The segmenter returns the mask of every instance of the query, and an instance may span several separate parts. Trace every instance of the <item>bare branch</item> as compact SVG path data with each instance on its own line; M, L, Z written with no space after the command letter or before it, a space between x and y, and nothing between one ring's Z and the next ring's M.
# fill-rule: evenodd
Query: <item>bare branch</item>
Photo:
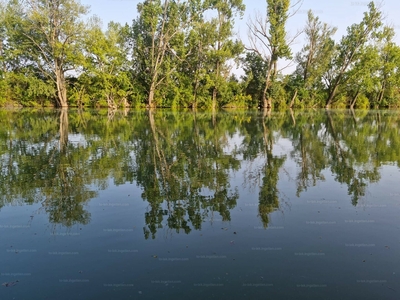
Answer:
M297 2L292 5L291 5L290 9L296 8L295 9L292 13L288 14L288 18L290 18L297 14L300 9L302 6L304 2L304 0L298 0ZM295 7L298 6L297 8Z

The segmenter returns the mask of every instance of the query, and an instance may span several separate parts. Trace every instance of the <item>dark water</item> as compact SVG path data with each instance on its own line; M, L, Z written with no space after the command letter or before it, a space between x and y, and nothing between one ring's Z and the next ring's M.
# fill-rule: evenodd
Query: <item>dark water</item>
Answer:
M73 111L24 111L0 111L0 283L0 299L317 299L400 299L400 113L389 111L346 111L290 112L265 114L256 112L204 113Z

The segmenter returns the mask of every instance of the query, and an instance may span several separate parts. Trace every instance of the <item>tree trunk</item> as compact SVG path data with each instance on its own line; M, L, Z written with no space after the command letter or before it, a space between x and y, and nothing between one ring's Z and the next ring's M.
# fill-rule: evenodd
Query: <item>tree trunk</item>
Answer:
M272 98L268 97L267 104L267 108L270 109L272 108Z
M218 90L217 88L218 82L220 75L220 64L221 63L217 62L216 67L216 79L215 85L213 90L212 103L212 109L215 109L217 106L217 100Z
M268 102L266 96L266 91L267 89L265 88L262 95L262 102L260 106L265 109L268 108Z
M293 110L294 109L290 108L291 117L293 122L293 125L296 125L296 122L295 117L293 111Z
M338 86L338 84L335 84L334 88L333 89L329 94L328 99L327 99L325 108L330 108L330 106L336 94Z
M64 71L62 70L60 66L60 62L56 59L55 65L56 73L57 95L57 106L63 108L64 108L68 107L67 97L67 93L65 77Z
M3 40L0 39L0 57L3 57ZM1 67L1 72L2 70L4 74L3 75L6 73L6 65L4 61L3 61L0 67Z
M343 75L348 66L349 63L348 62L340 71L340 73L337 78L334 82L333 85L333 90L332 88L327 99L325 108L330 108L330 106L336 94L338 88L341 83ZM331 85L330 88L332 87Z
M212 111L212 122L214 129L216 126L216 111L214 108Z
M267 108L264 108L263 111L263 119L264 121L266 117L270 118L271 116L271 109Z
M115 115L117 111L117 109L116 108L112 108L108 107L107 115L108 121L112 121L113 120Z
M165 155L163 147L159 145L159 138L157 132L154 116L153 111L150 109L148 110L150 126L151 129L154 142L154 149L158 159L160 171L163 183L163 188L166 188L167 184L171 177L170 170L170 168L165 157ZM155 174L157 173L156 168L157 170L157 161L154 157L154 162Z
M153 108L154 104L153 103L155 90L155 86L154 82L152 82L150 88L150 89L148 97L148 101L147 106L151 108Z
M192 109L196 109L197 107L197 96L199 83L197 75L196 76L196 80L194 88L194 93L193 98L194 96L193 102L191 106Z
M293 106L294 104L294 102L297 96L298 90L296 89L291 101L289 106L290 110Z
M215 110L217 105L217 90L214 86L213 92L212 103L212 109Z
M111 109L115 110L117 109L117 105L115 103L113 94L110 92L107 96L107 100L108 108Z
M350 109L354 123L355 124L357 124L357 119L353 108L350 108Z
M359 95L359 89L356 93L356 94L353 99L350 105L350 109L353 109L357 99Z
M66 108L62 108L61 110L60 117L60 126L59 131L60 135L59 146L60 151L63 152L66 148L68 141L68 111Z
M378 97L377 101L378 105L380 105L383 99L384 94L386 86L386 82L383 82L382 87L378 95Z
M265 86L263 91L262 98L262 107L265 108L270 109L272 105L272 103L271 99L267 99L267 92L270 84L271 72L271 68L269 68L266 78Z
M124 97L123 96L122 101L123 108L128 108L130 106L126 97Z

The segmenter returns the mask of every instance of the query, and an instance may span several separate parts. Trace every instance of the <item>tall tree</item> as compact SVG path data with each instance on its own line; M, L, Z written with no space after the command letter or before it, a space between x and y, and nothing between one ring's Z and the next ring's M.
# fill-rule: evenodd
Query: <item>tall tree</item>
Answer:
M378 8L375 5L373 1L368 4L369 11L364 13L363 20L358 24L354 24L347 28L347 35L343 36L337 47L337 50L331 66L330 76L331 80L329 80L328 87L329 92L326 101L326 108L330 107L337 93L339 87L344 81L346 71L350 68L359 55L361 50L374 35L382 24L382 15Z
M139 15L132 25L133 54L135 62L134 70L140 82L145 88L147 95L147 106L151 107L155 106L154 99L156 90L165 80L169 76L175 71L173 64L175 58L176 52L171 45L172 40L185 30L188 23L190 23L188 6L186 2L182 3L169 0L146 0L142 3L138 4L138 9Z
M263 96L263 92L265 88L265 75L268 70L269 62L264 60L260 55L254 52L247 52L245 57L242 60L242 64L245 75L241 78L245 83L245 93L252 96L252 106L258 106Z
M118 106L128 106L128 97L131 92L131 82L129 74L128 48L126 44L128 33L128 26L122 26L118 23L110 22L106 31L103 33L101 21L96 16L90 20L84 44L85 52L85 62L83 72L79 77L79 83L77 88L81 91L78 100L82 101L83 96L81 94L86 93L88 97L93 99L93 105L103 105L106 100L106 104L109 108L114 109Z
M232 41L234 18L238 14L242 17L245 7L242 0L210 0L210 6L211 10L215 10L217 15L211 22L213 29L214 40L211 46L212 48L209 55L214 64L213 80L214 82L212 92L212 107L216 109L218 94L223 80L222 72L230 73L223 69L226 68L226 62L230 59L234 58L242 52L242 45L240 41ZM226 75L224 79L228 79Z
M85 28L84 23L79 19L88 12L88 8L80 4L79 0L14 0L9 3L9 9L14 11L13 17L6 19L7 37L7 42L11 44L16 54L20 57L20 61L25 60L26 64L31 66L39 71L42 77L46 77L56 85L57 89L56 105L60 107L68 107L67 92L67 84L66 77L68 71L75 70L78 59L81 55L81 42L84 36Z
M323 74L326 72L334 50L334 42L332 38L338 28L332 27L327 24L320 21L319 17L315 16L311 10L309 9L307 23L304 29L304 32L306 36L306 44L296 56L296 61L298 65L296 72L302 77L305 87L310 88L316 84L321 82Z
M344 80L346 84L342 91L347 99L349 99L348 104L351 110L356 106L357 101L361 95L365 99L365 95L373 93L378 81L377 75L380 65L379 51L375 45L368 45L360 49L360 53L350 69L345 73ZM363 106L368 106L370 103L364 103Z
M398 96L398 87L400 83L400 72L399 68L400 62L400 48L394 41L395 33L393 28L386 25L378 36L378 41L377 46L379 53L379 57L377 77L378 84L377 88L378 92L376 98L372 101L374 105L387 105L392 104L397 90L397 98ZM383 102L386 95L386 103Z
M188 105L194 109L199 106L206 105L209 99L209 94L210 84L207 79L209 71L213 68L213 66L209 58L209 45L213 42L212 25L208 22L206 22L203 15L199 13L197 16L199 17L192 22L190 31L186 38L185 45L186 55L186 59L182 62L179 70L180 76L184 76L181 81L181 83L187 82L187 83L191 88L191 99L188 104ZM201 3L196 10L200 12L204 11L204 3Z
M289 17L290 0L267 0L267 10L265 18L259 14L256 15L254 20L251 18L248 24L250 45L247 49L255 52L267 62L268 62L268 67L265 76L265 84L262 96L261 106L267 108L272 108L272 99L268 95L268 91L277 74L278 70L278 59L292 59L292 54L289 46L291 42L287 40L286 23ZM299 3L298 1L295 5Z

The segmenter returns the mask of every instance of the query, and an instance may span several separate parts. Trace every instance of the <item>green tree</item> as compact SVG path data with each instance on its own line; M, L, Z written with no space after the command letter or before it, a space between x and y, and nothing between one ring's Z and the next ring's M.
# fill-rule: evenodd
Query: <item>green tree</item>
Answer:
M85 55L85 59L83 71L75 85L75 89L78 105L84 104L85 100L89 97L89 104L96 106L106 106L115 110L118 106L129 106L128 99L133 89L131 85L131 80L129 72L129 67L127 41L127 26L124 27L117 23L111 22L108 25L107 31L103 33L101 21L97 17L93 17L90 21L84 43Z
M287 40L286 23L289 17L290 0L267 0L267 10L265 18L259 14L256 15L254 20L250 19L248 26L249 30L249 37L250 45L247 49L256 53L268 63L268 67L265 75L265 84L260 105L261 107L268 108L272 108L272 98L268 94L270 88L277 76L278 72L278 59L292 59L292 54L289 46L291 42Z
M212 95L212 107L214 110L217 106L217 99L221 89L222 84L224 83L229 76L229 70L226 65L228 60L236 57L242 52L243 48L241 41L235 41L231 40L233 33L234 17L238 14L242 17L245 7L242 0L209 0L211 11L216 11L217 16L211 19L210 23L212 26L213 31L212 32L213 36L209 56L214 65L213 72L211 78L213 82Z
M202 13L200 12L205 10L204 3L201 3L200 8L193 11L199 11L198 16L191 24L191 29L186 41L187 56L181 65L181 69L179 70L180 76L184 76L183 82L187 82L185 85L190 86L190 97L189 106L195 109L199 106L208 106L210 95L209 91L212 87L212 81L208 80L210 71L214 68L212 63L209 58L210 44L212 44L213 36L213 31L212 24L206 21Z
M382 23L382 15L378 8L375 5L373 1L368 4L369 11L364 13L363 20L358 24L354 24L347 28L347 35L343 36L340 42L337 46L333 60L332 60L330 69L328 72L329 76L328 85L328 94L325 105L328 109L334 100L339 88L344 82L346 72L357 59L360 54L360 50L368 43L371 38L375 36Z
M320 21L319 17L315 16L311 10L309 10L307 22L304 30L306 43L299 53L296 56L295 60L298 64L294 75L301 79L301 85L298 87L305 89L306 93L302 92L302 98L308 97L312 98L314 93L320 93L325 90L325 86L323 82L323 76L328 70L334 51L335 44L332 38L336 31L338 29ZM305 99L309 101L312 99Z
M349 139L352 126L354 131L355 124L350 122L350 126L345 126L341 124L340 135L337 129L334 118L330 111L326 111L326 127L331 139L326 148L329 159L329 164L332 172L338 182L346 184L348 188L348 192L352 197L352 204L357 205L360 198L365 196L365 192L368 182L377 182L380 178L379 170L373 164L369 164L370 157L367 153L374 148L359 149L360 139L353 136L353 140ZM336 117L337 121L347 122ZM364 141L365 136L361 137ZM341 136L345 137L342 140Z
M85 34L85 27L83 22L79 19L88 12L88 8L80 4L78 0L12 0L9 4L8 8L14 12L6 21L7 37L7 42L14 51L13 55L17 58L19 65L23 62L38 71L40 76L53 82L57 90L56 104L60 107L68 107L67 90L67 75L68 71L76 70L77 64L81 58L82 40Z
M156 90L177 69L174 63L176 60L176 50L172 48L173 40L183 34L190 22L189 7L186 1L182 3L168 0L161 1L159 0L148 0L138 4L138 11L139 15L133 23L132 28L133 57L134 63L134 72L138 79L138 82L143 86L147 97L146 106L153 107L158 104L154 102Z
M346 83L341 92L345 94L345 97L349 99L347 104L352 110L355 106L365 108L369 107L369 102L365 103L360 103L360 98L366 100L366 95L373 93L374 89L376 88L377 80L376 73L378 72L380 59L379 56L379 51L375 45L368 45L359 50L360 54L354 62L352 68L347 71L344 76L344 81ZM357 105L357 100L359 100L359 105Z
M373 106L386 106L395 104L399 104L399 98L398 87L400 83L400 74L398 66L400 65L400 47L394 42L395 32L393 28L388 26L385 26L380 34L378 34L378 39L377 46L379 53L377 65L378 66L377 75L377 89L378 91L377 96L372 99Z
M243 58L242 63L245 75L241 78L244 82L245 86L245 93L252 96L252 106L257 107L262 100L263 94L265 87L265 75L269 66L269 62L264 60L260 55L254 52L247 52L245 58Z
M286 160L286 155L274 155L274 146L281 135L282 127L285 127L285 115L279 114L272 115L270 110L266 116L265 111L250 115L242 124L238 125L241 130L241 134L243 138L239 153L243 154L243 160L250 162L250 167L244 174L244 185L254 191L258 191L258 215L262 222L264 228L267 228L269 223L269 215L280 208L281 194L278 187L279 179L279 174ZM254 161L260 159L260 164L253 164Z

